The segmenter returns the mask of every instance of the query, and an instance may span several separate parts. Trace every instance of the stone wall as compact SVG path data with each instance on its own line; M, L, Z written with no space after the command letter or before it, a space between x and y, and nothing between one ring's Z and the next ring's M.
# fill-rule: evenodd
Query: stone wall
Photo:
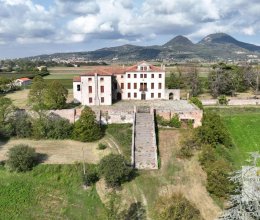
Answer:
M228 103L229 106L233 106L250 105L260 105L260 99L230 99ZM218 105L218 100L216 99L210 99L206 100L201 100L203 105Z

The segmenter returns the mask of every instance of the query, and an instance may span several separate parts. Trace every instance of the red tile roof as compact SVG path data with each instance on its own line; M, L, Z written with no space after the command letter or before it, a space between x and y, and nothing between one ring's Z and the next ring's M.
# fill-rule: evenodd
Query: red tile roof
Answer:
M101 67L98 68L89 72L87 72L83 74L80 75L83 76L93 76L96 74L100 76L108 76L125 74L127 72L136 72L138 71L137 68L139 64L146 63L150 67L149 71L146 70L142 72L160 72L165 71L158 67L151 65L144 61L140 61L142 62L138 62L138 64L128 67L117 66ZM80 79L80 78L81 77L74 77L73 81L76 82L82 81Z
M32 79L26 78L19 78L18 80L25 82L26 81L30 81Z
M81 77L80 76L77 76L73 77L73 82L81 82Z

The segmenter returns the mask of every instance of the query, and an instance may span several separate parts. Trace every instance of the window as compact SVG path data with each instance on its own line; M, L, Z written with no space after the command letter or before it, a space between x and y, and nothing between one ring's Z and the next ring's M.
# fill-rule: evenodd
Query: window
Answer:
M151 93L151 98L154 98L154 93Z
M161 98L161 93L158 93L158 98Z
M101 76L100 81L104 81L104 78L102 77Z
M151 89L154 89L154 83L151 83Z
M159 74L159 78L162 78L162 74Z
M134 89L137 89L137 83L134 83Z
M140 67L141 71L143 71L143 67Z
M144 69L145 72L147 69L147 67L142 68Z
M162 89L162 83L159 83L158 85L158 89Z
M89 98L89 103L92 103L93 99L92 101L92 97Z
M101 93L104 93L104 86L101 86L100 89Z
M104 103L104 97L101 97L101 103Z
M131 85L132 84L128 83L128 89L131 89Z
M130 74L128 74L128 78L130 78Z
M147 78L147 74L144 74L144 78Z
M121 83L121 89L124 89L124 83Z
M89 83L91 80L92 82L92 78L88 78Z
M128 93L128 98L131 98L131 93Z
M143 74L140 74L140 78L143 78Z
M121 75L121 78L124 78L124 75Z
M137 74L134 74L134 78L137 78Z
M90 86L88 87L89 93L92 93L92 86Z
M151 74L151 78L154 78L154 74Z
M137 93L134 93L134 98L137 98Z
M77 85L77 91L80 91L80 85Z

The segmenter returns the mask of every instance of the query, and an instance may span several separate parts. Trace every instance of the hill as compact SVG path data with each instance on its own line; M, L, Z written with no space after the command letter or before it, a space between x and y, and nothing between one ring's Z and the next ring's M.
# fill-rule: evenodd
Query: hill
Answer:
M148 46L139 46L127 44L125 45L114 47L108 47L92 51L68 53L59 53L48 55L42 55L28 58L28 59L49 60L68 60L68 59L76 61L80 60L89 61L124 61L153 60L188 60L194 59L201 60L224 60L228 59L235 60L247 60L249 55L253 55L256 57L260 57L260 47L255 45L239 41L227 34L223 33L215 33L207 36L197 43L194 43L186 37L179 35L162 45Z

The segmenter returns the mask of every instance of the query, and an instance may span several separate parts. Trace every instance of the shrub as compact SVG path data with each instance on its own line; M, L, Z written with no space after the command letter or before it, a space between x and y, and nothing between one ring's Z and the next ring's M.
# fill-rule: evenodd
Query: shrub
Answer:
M190 102L194 104L199 108L203 110L203 105L201 101L196 97L191 97L189 100Z
M130 179L132 175L132 168L127 165L126 161L122 155L119 155L111 154L106 156L100 161L99 168L99 173L105 178L106 184L110 187L115 187L119 186L124 182L130 180Z
M221 120L220 116L218 114L211 112L204 112L202 123L202 127L197 128L197 132L196 134L198 138L201 142L205 144L209 144L215 146L219 144L221 144L227 147L232 147L232 141L230 137L227 129Z
M15 146L8 151L8 159L6 164L11 171L24 172L32 169L32 168L36 163L37 155L35 152L35 150L27 145L20 144Z
M228 162L222 159L215 162L210 165L207 169L207 183L206 187L208 191L209 192L219 198L228 198L229 195L232 190L232 184L229 180L231 169L231 168Z
M161 220L170 220L168 219L175 220L198 220L202 219L200 215L200 211L196 208L194 204L187 200L183 195L179 194L175 194L169 197L167 196L160 197L157 202L156 207L157 212L155 213L157 214L156 219Z
M218 97L218 103L221 105L227 105L228 103L228 101L225 95L222 95Z
M73 125L66 119L54 116L41 116L43 117L33 120L32 127L32 136L37 139L63 139L70 138L73 130Z
M31 119L28 114L24 113L25 114L19 114L19 112L13 120L12 119L13 135L14 135L21 138L31 137L32 133L32 124Z
M98 149L101 150L103 150L107 148L107 145L103 143L99 143L98 145Z
M172 117L169 122L169 126L171 127L180 128L181 126L181 121L179 119L178 115L176 115Z
M99 179L97 166L93 164L87 164L86 168L86 172L84 176L83 174L83 178L84 184L88 186L92 185L98 181Z
M170 120L167 120L165 119L161 116L157 115L156 118L158 124L162 126L167 126L171 127L180 128L181 126L181 121L179 119L178 115L173 116Z
M90 141L95 141L100 139L102 135L102 132L100 127L96 120L96 118L95 114L90 107L85 107L81 114L81 115L78 121L76 121L74 126L73 135L74 139L85 142Z

